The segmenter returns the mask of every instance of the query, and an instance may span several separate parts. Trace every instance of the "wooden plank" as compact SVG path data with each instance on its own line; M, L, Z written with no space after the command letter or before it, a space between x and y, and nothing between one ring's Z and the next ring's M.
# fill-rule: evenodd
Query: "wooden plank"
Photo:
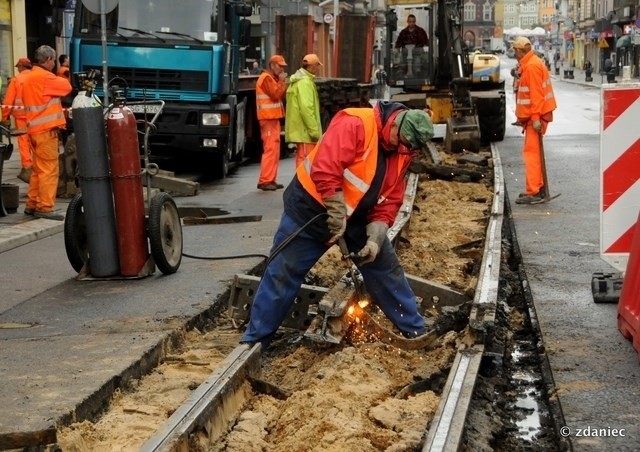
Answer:
M170 192L175 192L191 196L196 195L199 189L199 183L162 174L158 174L151 177L151 187ZM146 187L146 178L142 178L143 184Z

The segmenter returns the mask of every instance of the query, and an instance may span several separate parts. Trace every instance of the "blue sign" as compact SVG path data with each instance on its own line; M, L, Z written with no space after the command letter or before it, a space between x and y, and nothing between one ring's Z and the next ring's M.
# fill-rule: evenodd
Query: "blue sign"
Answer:
M566 49L569 50L573 50L574 48L573 41L572 43L571 41L567 43Z

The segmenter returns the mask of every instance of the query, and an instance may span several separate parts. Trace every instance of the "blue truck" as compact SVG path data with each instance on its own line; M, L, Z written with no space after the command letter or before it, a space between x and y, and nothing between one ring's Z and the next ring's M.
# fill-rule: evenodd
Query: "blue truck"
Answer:
M157 129L151 136L149 150L152 161L167 157L190 162L214 177L225 177L231 165L242 161L252 140L259 142L255 121L255 84L257 76L240 76L240 68L244 66L242 48L249 43L251 6L241 1L227 0L156 0L152 1L119 0L116 7L104 15L89 10L81 1L76 4L73 33L70 43L71 72L75 74L97 70L102 71L106 60L108 85L124 89L126 98L137 103L130 105L137 117L154 114L158 104L147 106L138 102L163 100L165 105L156 123ZM103 85L98 84L95 94L104 99Z

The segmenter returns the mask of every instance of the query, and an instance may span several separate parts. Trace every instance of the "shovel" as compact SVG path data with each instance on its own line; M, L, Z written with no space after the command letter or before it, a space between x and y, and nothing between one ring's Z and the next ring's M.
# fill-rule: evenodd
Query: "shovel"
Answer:
M539 133L539 145L540 151L541 167L543 178L543 184L545 188L545 195L542 202L546 203L560 196L560 193L559 193L551 197L547 174L545 156L543 144L543 137L542 133Z

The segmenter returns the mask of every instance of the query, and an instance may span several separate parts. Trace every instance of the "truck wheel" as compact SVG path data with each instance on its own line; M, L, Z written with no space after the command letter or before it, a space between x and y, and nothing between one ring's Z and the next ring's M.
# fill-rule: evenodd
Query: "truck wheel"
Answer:
M224 179L228 175L230 164L229 156L229 152L228 151L224 152L206 156L204 160L205 162L205 173L206 177L214 179Z
M156 265L163 274L172 274L177 271L181 263L183 244L183 240L180 216L175 203L168 193L161 192L152 198L149 208L148 229L148 233L151 253Z
M86 224L83 207L82 194L78 193L73 198L69 204L66 213L64 227L64 240L65 250L69 261L74 270L79 273L87 262L89 258L87 237Z

